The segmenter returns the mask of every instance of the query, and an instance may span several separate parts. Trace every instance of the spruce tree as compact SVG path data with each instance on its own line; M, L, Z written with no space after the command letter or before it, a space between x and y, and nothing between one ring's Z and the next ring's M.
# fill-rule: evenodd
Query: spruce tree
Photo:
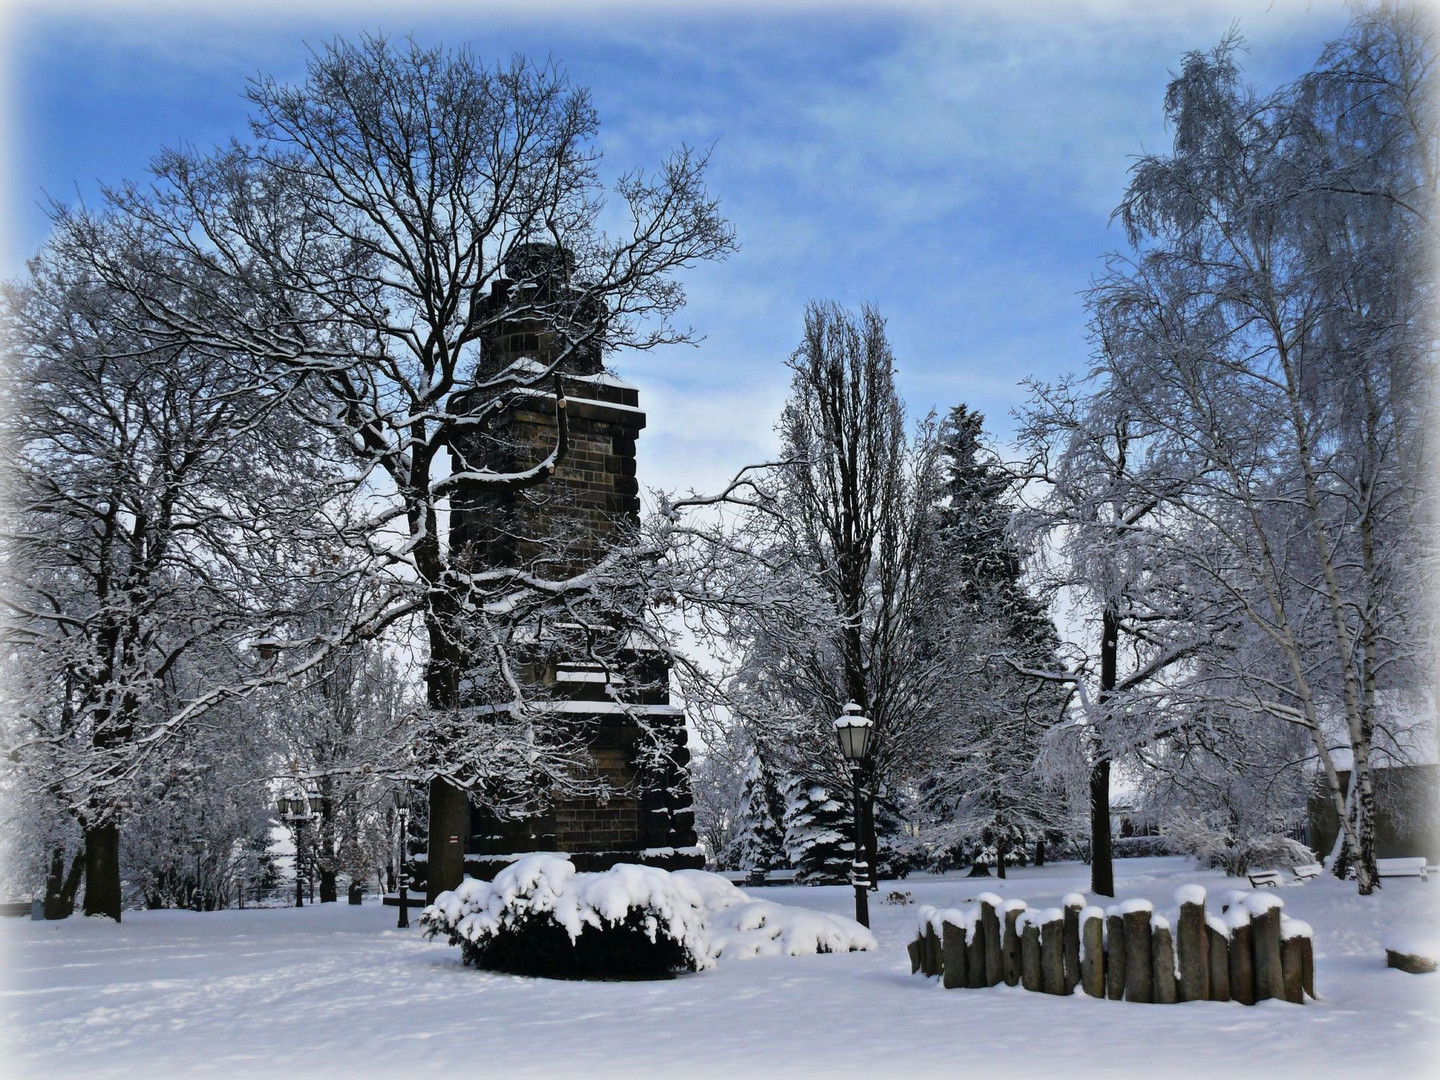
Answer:
M945 474L943 504L936 510L939 557L945 560L951 579L950 616L974 631L963 642L969 654L954 659L975 673L962 734L950 748L946 780L933 787L931 810L939 817L964 822L983 845L995 845L998 871L1018 856L1017 845L1037 840L1063 816L1059 796L1040 781L1034 763L1044 731L1059 720L1064 694L1051 684L1023 674L1023 670L1060 671L1059 638L1043 604L1028 592L1023 581L1022 555L1009 534L1011 477L983 443L983 416L962 403L952 408L942 429L941 444Z
M848 882L853 855L852 820L848 799L834 799L824 786L809 782L796 774L787 779L784 789L786 797L784 847L789 864L798 871L796 881L807 884L830 884Z
M785 858L785 832L774 811L777 803L783 806L773 778L758 754L752 754L745 769L740 795L740 821L728 862L737 868L769 870Z

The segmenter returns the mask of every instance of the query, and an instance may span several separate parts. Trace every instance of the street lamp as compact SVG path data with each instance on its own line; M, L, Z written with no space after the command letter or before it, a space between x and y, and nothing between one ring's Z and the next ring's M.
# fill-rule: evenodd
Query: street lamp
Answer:
M852 793L854 812L854 845L852 867L852 881L855 891L855 919L863 926L869 927L868 904L869 869L864 857L863 836L861 826L861 778L863 763L869 751L873 725L872 721L861 714L861 707L852 700L843 707L841 716L833 722L842 757L851 767Z
M408 928L408 872L407 868L408 844L408 821L410 810L410 792L407 784L402 784L395 790L395 800L398 828L398 871L397 878L399 909L396 928Z
M277 797L277 808L283 821L291 828L295 846L296 907L304 907L304 883L302 869L304 828L310 817L312 802L303 795L292 792Z

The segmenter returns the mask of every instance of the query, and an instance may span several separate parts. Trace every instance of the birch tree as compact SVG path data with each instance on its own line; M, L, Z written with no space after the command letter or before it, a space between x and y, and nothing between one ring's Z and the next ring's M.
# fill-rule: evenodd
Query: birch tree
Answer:
M1141 158L1119 214L1138 255L1115 263L1094 294L1097 317L1128 345L1110 355L1111 388L1152 430L1170 461L1183 463L1184 482L1149 491L1176 520L1163 556L1239 614L1256 639L1234 649L1210 687L1214 695L1307 729L1364 895L1374 888L1374 697L1379 688L1413 686L1421 680L1423 562L1415 511L1420 501L1416 461L1426 459L1423 387L1434 366L1427 330L1429 214L1433 193L1434 131L1423 98L1433 59L1423 23L1402 8L1359 13L1348 37L1328 50L1316 75L1262 99L1240 88L1233 37L1208 54L1191 53L1165 99L1176 137L1172 154ZM1350 759L1349 791L1331 755L1337 733Z

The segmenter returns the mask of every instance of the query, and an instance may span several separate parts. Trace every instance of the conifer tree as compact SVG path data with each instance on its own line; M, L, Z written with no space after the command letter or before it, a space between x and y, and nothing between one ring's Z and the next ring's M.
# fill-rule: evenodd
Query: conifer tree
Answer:
M740 822L728 862L737 868L767 870L783 861L785 856L785 832L781 824L784 804L772 775L758 754L752 754L746 766L740 794ZM781 813L775 813L778 804Z
M798 872L796 881L807 884L826 884L843 883L849 879L854 846L850 838L850 811L845 800L834 799L823 785L810 782L793 774L785 783L784 849L789 862Z
M1022 580L1022 555L1009 534L1011 477L983 444L983 416L962 403L951 409L941 433L944 502L936 511L937 556L945 561L950 577L951 600L946 624L967 628L966 635L946 638L956 659L969 673L970 692L958 737L949 747L942 780L930 788L932 810L996 851L998 871L1019 856L1018 844L1035 841L1062 816L1060 798L1043 783L1034 764L1042 736L1059 718L1065 695L1052 684L1036 680L1023 671L1060 671L1059 638L1043 604L1030 594Z

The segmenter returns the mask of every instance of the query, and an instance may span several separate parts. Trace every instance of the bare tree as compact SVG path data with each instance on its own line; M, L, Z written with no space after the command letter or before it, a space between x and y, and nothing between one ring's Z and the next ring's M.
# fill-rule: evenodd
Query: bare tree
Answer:
M844 791L847 781L830 726L847 700L857 702L874 723L874 744L862 791L862 824L873 877L876 855L873 807L878 787L925 755L926 731L949 700L939 689L947 671L941 658L929 652L921 631L921 613L938 600L925 558L938 482L933 426L928 420L910 437L894 382L894 362L878 311L866 306L857 317L832 304L814 303L807 309L802 343L791 358L792 394L780 421L784 461L743 473L720 500L726 509L707 533L680 548L698 554L674 590L724 639L729 661L718 697L707 702L703 688L687 687L688 699L713 706L749 725L754 745L785 759L786 770L833 791ZM675 501L672 517L717 506L715 499Z
M90 256L95 274L127 295L178 341L211 343L307 384L315 402L307 418L341 450L354 482L343 522L349 545L391 589L356 620L364 636L415 620L427 644L427 706L438 715L455 712L468 659L461 615L506 594L577 595L588 582L478 570L449 546L442 526L448 499L458 490L519 490L545 484L567 452L560 373L588 369L614 347L648 348L689 339L671 320L685 300L674 271L732 250L732 234L703 187L705 157L682 147L653 175L630 171L615 183L616 206L603 200L593 140L598 123L588 95L552 64L481 65L471 54L365 37L317 49L300 86L255 79L246 93L254 109L250 139L207 154L175 149L158 156L153 184L109 191L103 219L78 211L63 214L57 225L64 244ZM514 395L551 389L559 434L555 446L505 472L456 456L459 435L484 429ZM139 238L168 265L204 269L204 315L155 290L133 244L108 249L92 241L100 222ZM533 325L546 342L542 362L489 369L480 343L507 325ZM461 770L436 760L430 796L433 814L451 832L468 811ZM459 883L459 853L446 849L431 859L432 888ZM273 643L295 668L314 643L276 635ZM564 261L571 288L548 289L556 258Z
M7 372L6 451L11 472L4 624L14 697L5 715L9 758L79 822L83 831L85 912L121 918L119 824L146 764L178 734L172 718L200 701L222 702L214 687L248 678L238 647L257 620L287 605L284 579L305 557L304 539L326 528L320 513L331 478L317 462L315 434L287 408L295 380L259 372L244 355L197 343L177 343L130 294L94 280L90 261L58 245L32 263L29 278L6 290L5 327L13 361ZM146 288L176 305L180 283L151 275ZM117 243L107 231L96 242Z
M1373 747L1377 690L1415 686L1425 669L1420 618L1424 563L1418 529L1419 475L1413 463L1426 457L1423 385L1433 364L1426 325L1434 140L1428 112L1416 108L1433 59L1420 23L1402 10L1360 13L1349 37L1326 52L1321 73L1263 99L1240 89L1232 38L1208 54L1191 53L1166 98L1177 140L1172 155L1141 158L1119 214L1138 253L1133 261L1116 261L1094 295L1097 318L1124 345L1107 355L1110 391L1148 427L1171 472L1165 486L1146 489L1174 524L1161 537L1160 557L1237 614L1250 637L1236 642L1189 692L1295 722L1307 730L1337 812L1362 895L1375 888ZM1332 757L1336 738L1351 760L1348 790Z
M1154 557L1155 540L1166 528L1155 491L1167 489L1169 466L1155 454L1151 432L1112 394L1101 373L1088 383L1032 384L1032 398L1022 413L1018 442L1027 459L1013 467L1024 501L1013 522L1016 537L1031 555L1036 583L1051 602L1072 604L1095 638L1067 642L1061 653L1069 662L1060 668L1026 668L1030 676L1070 688L1072 723L1054 730L1048 759L1054 772L1079 762L1087 773L1091 852L1091 892L1114 896L1110 808L1112 766L1163 735L1175 718L1164 706L1172 675L1208 645L1210 624L1223 618L1223 613L1198 609L1181 581ZM1102 334L1098 343L1102 358L1114 344Z

